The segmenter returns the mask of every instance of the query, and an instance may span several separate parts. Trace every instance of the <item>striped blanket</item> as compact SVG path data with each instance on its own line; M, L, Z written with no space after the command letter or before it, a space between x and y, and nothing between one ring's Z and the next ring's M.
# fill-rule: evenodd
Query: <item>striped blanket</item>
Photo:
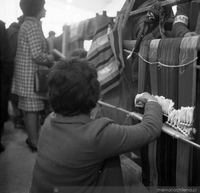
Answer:
M93 38L92 43L87 55L87 60L91 62L96 68L98 73L98 79L100 83L101 88L101 92L102 96L104 94L121 83L121 74L123 70L124 66L122 45L122 40L121 29L120 24L122 20L120 16L115 23L108 17L104 15L97 15L97 30Z

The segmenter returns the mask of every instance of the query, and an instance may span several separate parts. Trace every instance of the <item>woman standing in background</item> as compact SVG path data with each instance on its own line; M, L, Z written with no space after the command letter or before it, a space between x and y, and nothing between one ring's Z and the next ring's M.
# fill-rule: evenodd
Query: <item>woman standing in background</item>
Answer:
M12 89L12 93L19 95L19 101L18 108L24 111L24 119L25 127L27 131L28 135L26 142L32 151L37 151L38 132L40 128L39 119L39 112L45 109L44 100L47 99L45 92L44 94L34 93L34 73L36 69L40 68L40 69L44 68L45 69L50 68L53 64L53 56L48 53L48 46L42 30L41 23L40 19L46 16L46 11L44 7L46 1L42 0L20 0L20 7L22 11L24 16L26 17L24 22L21 26L19 33L18 40L18 44L16 56L15 61L15 67L14 71Z

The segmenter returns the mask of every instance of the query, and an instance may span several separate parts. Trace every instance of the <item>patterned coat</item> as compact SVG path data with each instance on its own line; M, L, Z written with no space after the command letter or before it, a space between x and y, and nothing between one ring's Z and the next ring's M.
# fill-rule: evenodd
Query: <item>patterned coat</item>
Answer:
M45 99L47 95L43 94L36 94L34 91L34 73L36 69L41 68L48 68L49 64L48 55L49 57L48 50L48 45L44 36L40 22L35 18L33 17L27 17L21 27L19 33L18 40L18 44L16 56L15 61L15 66L13 78L12 89L12 93L16 94L20 96L25 97L37 99Z

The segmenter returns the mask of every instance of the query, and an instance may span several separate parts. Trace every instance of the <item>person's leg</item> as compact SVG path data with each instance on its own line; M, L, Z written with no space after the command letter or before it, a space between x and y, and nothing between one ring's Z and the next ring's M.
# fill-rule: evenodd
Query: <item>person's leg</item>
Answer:
M14 116L14 120L13 120L15 128L24 128L24 122L23 118L24 120L23 111L19 109L18 108L18 103L19 99L18 95L11 93L10 96L10 100L12 105Z
M18 95L11 93L10 94L9 99L11 102L13 110L14 116L15 117L20 116L20 112L18 108Z
M4 123L1 118L1 122L0 135L0 153L4 151L5 149L4 145L1 143L1 139L3 135L4 129Z
M37 146L38 136L38 130L40 126L39 123L39 112L29 112L25 111L24 117L26 132L27 130L29 140L36 146Z
M1 143L2 135L3 137L4 127L4 120L3 122L1 118L1 122L0 135L0 153L4 151L5 149L4 145ZM2 109L1 108L1 110L2 110Z
M0 136L0 153L5 150L5 148L3 144L1 143L1 139L3 135L4 131L4 124L8 119L9 115L8 117L8 98L10 89L9 85L2 85L1 83L1 118L0 122L1 120Z
M8 110L8 99L10 88L8 85L1 85L1 126L7 121L9 117Z
M38 143L40 125L39 122L39 112L44 109L44 104L43 100L30 98L20 97L19 98L19 105L18 107L24 111L24 121L26 130L28 135L28 140L27 138L26 142L32 151L37 151L37 141Z

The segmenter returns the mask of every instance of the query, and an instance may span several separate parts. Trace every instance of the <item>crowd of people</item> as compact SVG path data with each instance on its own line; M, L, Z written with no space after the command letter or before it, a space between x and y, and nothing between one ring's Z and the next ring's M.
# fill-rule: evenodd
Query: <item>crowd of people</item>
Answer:
M144 115L142 121L135 125L128 126L122 125L118 125L108 118L102 117L95 120L91 119L90 115L93 108L95 108L100 96L100 86L95 68L86 60L87 52L83 49L78 49L73 52L70 59L55 61L55 57L51 51L54 47L55 32L51 31L48 38L44 36L41 24L41 18L45 17L46 12L44 0L20 0L20 7L23 13L18 19L18 23L13 23L7 30L4 22L0 20L1 70L1 138L3 134L4 124L9 119L8 110L8 101L11 101L14 111L14 123L15 127L24 127L27 133L26 143L32 152L37 152L30 193L43 192L52 192L54 187L74 187L73 191L86 192L94 192L94 188L98 185L104 185L105 181L102 183L103 167L110 159L114 165L113 158L122 154L127 153L134 149L140 148L156 139L160 136L162 124L162 110L155 97L148 93L143 93L136 101L144 104ZM199 12L200 8L199 4L186 3L177 6L177 12L172 29L172 33L174 37L183 37L197 35L199 34L200 18ZM44 69L50 69L50 73L48 79L48 93L36 93L34 90L34 73L37 68ZM42 115L46 108L50 108L48 116L45 114L45 120L41 130L40 120ZM119 172L112 181L110 178L111 184L116 182L123 185L124 183L117 180L123 178ZM0 151L2 152L6 149L0 142ZM193 13L194 17L190 18Z

